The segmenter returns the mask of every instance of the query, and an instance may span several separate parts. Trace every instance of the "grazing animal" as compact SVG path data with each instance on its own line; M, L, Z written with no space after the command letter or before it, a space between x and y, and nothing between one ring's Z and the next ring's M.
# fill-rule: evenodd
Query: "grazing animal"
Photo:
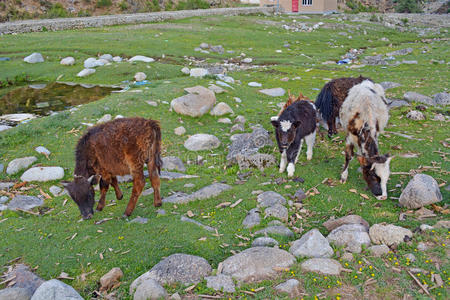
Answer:
M328 135L331 139L331 136L337 133L336 124L336 118L339 117L339 112L341 107L347 96L350 89L354 86L362 82L371 79L360 76L356 78L348 77L334 79L325 84L317 97L315 104L319 113L319 118L328 124L324 127L328 127Z
M295 169L295 164L297 161L304 139L307 146L307 159L311 161L313 153L313 147L315 142L316 124L316 110L314 104L301 94L298 98L290 95L288 100L279 114L280 115L271 118L271 122L275 129L276 138L281 157L279 172L283 173L287 167L287 172L289 177L293 176Z
M144 164L147 164L151 183L154 191L154 207L161 206L160 187L160 180L159 176L162 163L160 155L161 149L161 133L159 122L142 118L121 118L90 128L80 139L76 147L76 162L74 174L74 181L64 184L71 197L77 204L84 219L90 219L93 215L94 198L95 194L92 186L99 181L101 195L96 210L101 211L105 205L105 197L110 184L114 187L117 200L123 199L123 195L119 188L116 176L131 174L133 178L133 187L131 197L123 216L130 216L145 185Z
M356 146L358 158L362 169L363 176L373 194L380 200L385 200L387 197L387 183L390 173L390 162L393 157L388 154L384 155L380 155L378 147L378 139L379 133L383 131L388 121L388 106L385 99L384 90L381 85L365 80L360 84L356 85L350 89L349 93L340 110L340 119L346 132L345 165L341 177L341 182L344 184L348 176L348 166L354 154L354 149Z

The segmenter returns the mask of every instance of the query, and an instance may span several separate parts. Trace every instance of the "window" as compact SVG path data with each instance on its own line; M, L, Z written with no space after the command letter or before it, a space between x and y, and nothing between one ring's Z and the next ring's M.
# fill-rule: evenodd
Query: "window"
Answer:
M302 5L305 6L311 6L312 4L312 0L302 0Z

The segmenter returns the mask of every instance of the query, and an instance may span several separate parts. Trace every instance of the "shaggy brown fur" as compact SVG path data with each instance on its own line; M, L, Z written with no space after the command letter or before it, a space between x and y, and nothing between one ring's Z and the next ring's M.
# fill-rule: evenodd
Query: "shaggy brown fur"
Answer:
M290 89L288 92L288 99L287 101L282 108L278 114L278 116L280 116L286 108L290 106L293 103L297 101L303 100L312 102L311 101L308 97L305 96L301 93L300 92L298 97L296 97L290 93Z
M74 181L65 186L70 195L78 205L84 218L89 218L93 211L93 190L91 185L96 184L100 175L100 185L101 195L96 210L101 211L105 205L105 198L109 185L113 186L117 199L121 199L123 195L119 188L116 176L131 174L133 178L133 187L132 194L125 212L125 216L130 216L145 185L145 178L143 172L144 164L147 164L151 183L154 190L154 206L161 206L159 173L162 165L160 156L161 132L158 121L141 118L122 118L93 127L81 137L76 148L76 164L74 174Z

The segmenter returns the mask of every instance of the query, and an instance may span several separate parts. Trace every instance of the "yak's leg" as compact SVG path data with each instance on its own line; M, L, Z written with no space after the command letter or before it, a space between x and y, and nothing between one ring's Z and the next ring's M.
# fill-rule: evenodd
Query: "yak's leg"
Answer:
M302 147L304 139L302 139L300 143L300 145L298 149L297 155L296 155L294 164L296 164L298 162L298 158L301 152Z
M345 164L343 170L341 174L341 183L345 183L347 179L348 175L348 169L349 163L352 159L354 154L353 149L354 151L354 145L350 142L348 140L348 136L347 138L345 152L345 160L346 158Z
M110 182L109 178L104 178L103 176L100 180L100 189L101 195L98 204L96 208L97 211L102 211L105 205L106 194L109 188Z
M287 164L287 156L286 151L288 150L283 150L282 154L281 155L279 171L279 173L283 173L285 171Z
M162 204L162 202L160 194L160 179L158 170L156 166L153 161L152 161L148 163L149 177L152 187L154 191L154 207L160 207Z
M336 130L335 125L335 119L332 115L328 121L327 119L328 131L328 136L330 139Z
M295 169L295 160L299 152L301 143L303 138L299 138L299 136L297 136L294 141L289 147L287 150L287 155L288 165L287 167L288 177L292 177L294 175Z
M143 173L143 169L142 167L138 170L134 170L132 171L133 181L133 187L131 196L128 204L124 214L126 217L130 216L135 208L138 199L145 185L145 178Z
M115 191L115 193L117 200L122 200L123 198L123 194L120 189L118 183L117 178L116 176L112 176L111 179L111 184L113 187Z
M316 135L316 131L315 131L310 134L306 136L305 135L305 140L307 148L307 160L311 160L313 155L313 148L315 143Z

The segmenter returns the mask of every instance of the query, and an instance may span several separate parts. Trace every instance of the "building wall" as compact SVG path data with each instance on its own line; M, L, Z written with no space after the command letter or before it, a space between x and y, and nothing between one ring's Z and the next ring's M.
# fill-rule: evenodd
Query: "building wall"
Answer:
M312 0L312 5L302 5L302 0L299 0L299 12L310 13L321 13L331 11L337 11L337 0ZM292 12L292 0L279 0L280 10L284 12ZM260 0L260 6L272 6L276 7L277 3L277 0Z

